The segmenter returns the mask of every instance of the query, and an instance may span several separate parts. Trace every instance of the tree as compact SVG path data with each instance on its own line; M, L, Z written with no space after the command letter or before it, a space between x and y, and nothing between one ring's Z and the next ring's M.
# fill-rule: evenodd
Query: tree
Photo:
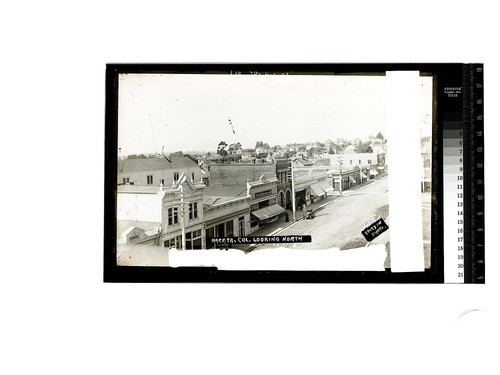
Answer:
M376 136L377 140L378 139L384 140L384 137L380 131L379 131Z
M355 152L358 153L373 153L373 150L370 144L370 142L364 142L366 143L361 143L356 146L355 148Z
M263 149L268 150L270 147L268 143L264 143L263 141L257 141L256 146L255 144L255 149L259 148L259 147Z
M184 155L185 154L181 151L178 151L170 153L170 155L168 156L173 157L183 157Z
M230 145L229 144L228 150L229 154L231 154L235 153L242 148L240 142L236 142L238 143L234 143Z
M225 149L228 145L223 141L221 141L218 146L217 150L217 154L218 154L222 156L222 163L224 163L224 160L228 153Z

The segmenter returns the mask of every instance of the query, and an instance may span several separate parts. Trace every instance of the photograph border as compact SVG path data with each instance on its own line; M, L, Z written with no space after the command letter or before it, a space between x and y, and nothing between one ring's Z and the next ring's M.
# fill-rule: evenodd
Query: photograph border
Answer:
M444 273L443 239L441 235L443 226L443 198L442 194L443 178L443 135L441 125L444 112L463 112L463 107L455 102L447 101L443 93L443 86L461 86L464 73L464 64L458 63L408 63L344 64L279 63L275 64L245 63L228 63L188 64L107 64L106 69L105 139L104 234L104 282L220 282L243 283L444 283ZM116 208L117 190L116 186L118 149L118 78L121 73L156 74L227 74L236 71L240 74L275 74L306 75L385 75L386 71L420 71L421 76L433 76L432 133L433 137L432 160L432 175L431 266L423 272L391 273L390 268L380 271L240 271L218 270L212 267L181 267L117 266L116 261Z

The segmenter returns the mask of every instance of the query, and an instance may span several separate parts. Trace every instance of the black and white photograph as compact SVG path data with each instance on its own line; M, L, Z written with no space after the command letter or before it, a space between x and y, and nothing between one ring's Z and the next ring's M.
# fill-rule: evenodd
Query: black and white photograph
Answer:
M3 238L1 244L0 374L235 375L275 374L496 375L498 359L494 338L500 335L499 273L493 269L500 261L495 226L500 197L493 189L499 181L496 148L499 137L500 67L498 10L494 2L418 1L317 1L300 2L169 1L41 2L29 1L2 3L2 96L1 121Z
M388 132L386 74L302 74L294 72L240 71L236 64L234 69L220 73L122 73L118 77L117 208L117 266L215 266L220 269L249 270L383 270L391 267L390 244L389 184L391 143ZM397 176L417 175L421 182L422 218L422 255L426 269L430 267L432 111L432 77L421 75L419 116L421 153L420 170L396 170Z

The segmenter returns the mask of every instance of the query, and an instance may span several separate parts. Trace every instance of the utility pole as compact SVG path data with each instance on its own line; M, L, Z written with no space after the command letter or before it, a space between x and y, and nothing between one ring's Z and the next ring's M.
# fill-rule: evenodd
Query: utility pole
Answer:
M342 197L342 167L343 161L340 157L338 158L339 162L339 169L340 183L339 185L340 197Z
M186 240L185 225L184 208L184 204L183 183L186 179L186 178L185 174L179 182L179 188L181 196L180 208L181 214L181 224L182 240L182 244L181 248L182 250L186 250Z

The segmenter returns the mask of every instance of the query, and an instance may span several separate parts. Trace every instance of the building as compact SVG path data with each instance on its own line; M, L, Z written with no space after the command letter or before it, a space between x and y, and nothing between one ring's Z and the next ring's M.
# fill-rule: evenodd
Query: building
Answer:
M314 166L312 162L305 165L303 165L303 159L296 159L292 162L293 168L293 191L295 195L295 204L296 210L304 209L305 207L318 200L324 198L328 195L333 193L334 189L332 185L332 181L329 172L331 168L330 166Z
M251 216L250 225L250 233L271 222L273 222L286 215L286 210L277 203L277 189L278 181L276 177L266 178L264 175L260 177L258 181L247 181L247 191L250 201L250 212Z
M354 168L354 166L367 167L374 166L378 164L378 157L376 153L351 153L347 154L345 153L343 154L329 155L330 161L330 165L334 166L338 165L341 160L344 168L347 169Z
M278 204L285 209L292 210L292 200L291 198L292 194L291 171L291 161L288 159L277 159L275 164L276 172L276 177L278 181L277 190Z
M275 163L239 164L219 165L211 165L211 188L219 188L236 198L245 194L250 197L250 226L248 233L254 232L254 231L270 222L274 221L286 216L285 210L287 193L291 204L291 183L288 179L289 165L289 161L285 159ZM279 175L279 179L275 176Z
M172 186L161 186L157 187L130 185L123 185L118 187L117 209L118 243L155 243L159 246L188 250L211 248L210 238L217 237L245 236L250 230L250 200L246 189L236 197L232 194L217 194L216 188L211 187L205 190L205 184L192 182L183 172Z
M212 248L214 246L209 239L216 237L243 237L247 235L251 232L250 225L250 208L249 199L246 188L242 191L231 191L230 189L218 187L213 187L204 191L203 206L205 225L205 238L206 248Z
M158 241L158 235L162 230L162 213L161 206L164 193L160 187L127 185L123 185L117 187L117 242L120 244L128 243L137 244L148 244Z
M187 155L180 157L173 157L167 160L164 156L144 159L129 159L119 160L118 165L118 179L117 183L120 185L142 185L159 186L160 184L167 185L171 185L178 180L182 172L192 181L199 181L203 176L202 170L196 161Z

